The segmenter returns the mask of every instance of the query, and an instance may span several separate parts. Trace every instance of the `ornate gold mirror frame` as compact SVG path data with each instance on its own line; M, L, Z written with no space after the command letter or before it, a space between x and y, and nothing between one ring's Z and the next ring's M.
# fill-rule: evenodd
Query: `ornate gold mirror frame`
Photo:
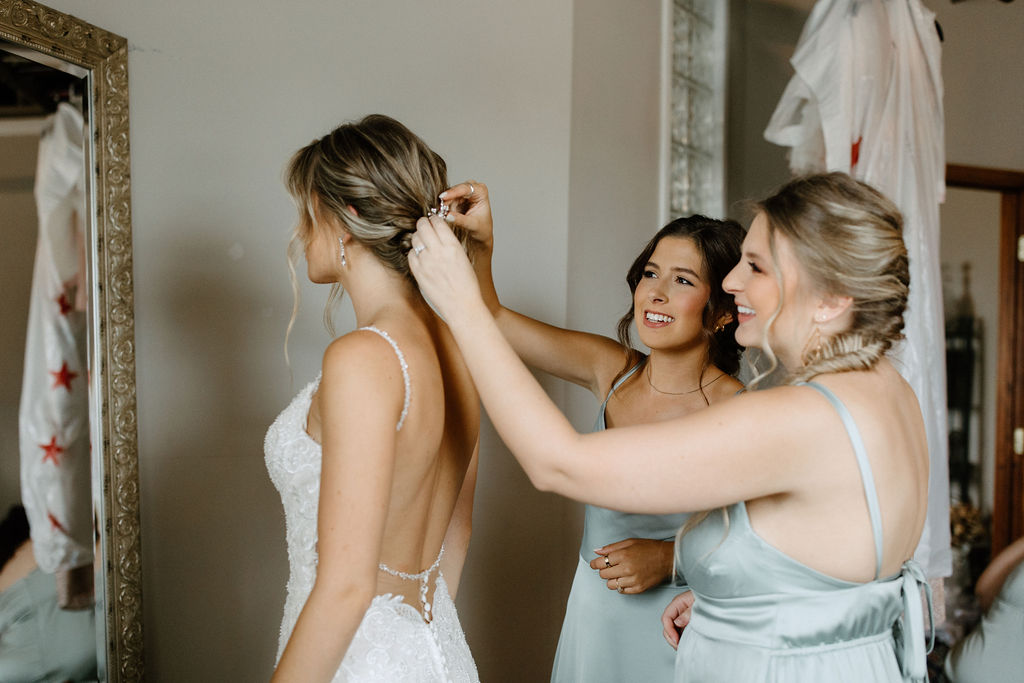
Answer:
M97 631L105 643L105 652L100 652L100 671L108 682L142 681L143 659L140 528L136 409L132 251L130 201L127 41L123 38L29 0L0 0L0 38L19 46L83 67L89 74L87 124L91 132L90 168L90 221L91 333L94 346L91 352L91 392L93 439L95 510L99 523L102 569L97 579L98 618Z

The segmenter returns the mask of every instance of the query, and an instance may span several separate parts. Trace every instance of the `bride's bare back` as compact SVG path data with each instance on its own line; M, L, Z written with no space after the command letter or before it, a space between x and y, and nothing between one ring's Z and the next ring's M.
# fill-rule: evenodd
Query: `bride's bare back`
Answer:
M480 414L477 394L454 341L444 323L428 309L413 314L393 315L375 321L375 327L389 335L401 353L406 365L404 374L400 359L385 338L370 330L358 330L345 337L360 336L359 346L367 345L375 358L391 368L380 377L378 386L354 399L360 402L391 399L397 392L402 398L399 408L405 406L405 375L408 379L408 407L400 429L394 432L394 457L388 500L378 502L387 507L380 547L380 562L395 570L409 574L419 573L432 566L449 531L456 539L462 526L468 541ZM377 593L402 594L410 605L419 605L419 584L383 572L378 572ZM321 390L314 395L306 427L311 437L321 442L323 420ZM357 514L346 520L346 524L364 524L363 516ZM459 576L447 572L453 592ZM325 356L325 368L332 354L330 349Z

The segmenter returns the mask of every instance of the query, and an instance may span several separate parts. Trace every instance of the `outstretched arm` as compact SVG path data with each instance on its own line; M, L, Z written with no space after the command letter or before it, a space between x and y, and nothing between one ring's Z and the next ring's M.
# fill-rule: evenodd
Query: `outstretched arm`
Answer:
M371 333L355 332L334 341L325 353L322 377L317 396L321 419L322 459L318 519L318 563L316 580L271 680L277 683L288 681L330 681L336 672L374 594L394 465L395 428L403 403L404 385L396 373L394 355L387 344ZM368 395L367 386L375 387Z
M708 509L790 490L806 467L806 449L794 448L793 415L821 408L811 389L785 387L737 397L676 420L580 435L551 401L502 336L481 297L469 261L455 236L442 219L420 219L409 264L423 291L446 320L457 341L491 420L536 487L604 507L632 512L660 514ZM763 457L765 451L774 453L770 460Z
M528 365L591 390L599 399L603 399L615 375L622 369L626 359L625 349L616 341L604 336L566 329L544 323L507 308L500 303L492 276L493 238L493 225L487 185L475 181L467 181L449 189L440 196L451 205L448 222L467 231L469 238L467 246L483 299L502 333L519 356Z
M985 569L976 584L975 592L979 599L982 610L987 611L999 593L1007 577L1017 565L1024 561L1024 538L1020 538L1000 552Z

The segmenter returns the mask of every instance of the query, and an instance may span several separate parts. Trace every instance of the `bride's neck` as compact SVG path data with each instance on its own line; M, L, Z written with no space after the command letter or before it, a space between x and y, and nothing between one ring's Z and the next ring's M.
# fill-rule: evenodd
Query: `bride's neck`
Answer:
M413 283L399 273L387 268L378 262L361 264L352 269L342 283L351 301L358 326L370 325L386 311L403 310L410 315L429 309Z

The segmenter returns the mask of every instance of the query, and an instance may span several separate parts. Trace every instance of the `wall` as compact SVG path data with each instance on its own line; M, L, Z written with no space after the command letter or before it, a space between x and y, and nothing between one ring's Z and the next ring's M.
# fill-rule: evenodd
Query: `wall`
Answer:
M660 226L659 217L658 175L662 157L659 147L660 106L661 12L660 2L626 3L616 0L575 3L574 22L568 266L568 322L571 327L613 337L618 320L632 304L625 277L630 264ZM569 413L579 429L592 429L598 404L587 391L575 387L569 388Z
M729 43L726 112L728 130L726 137L726 214L746 224L750 220L743 200L761 198L791 177L784 148L765 141L763 134L772 113L793 72L789 62L813 1L783 2L776 0L730 0Z
M928 3L944 33L942 65L945 88L946 141L947 163L974 165L1017 170L1024 170L1024 88L1024 5L1020 2L1009 4L989 0L953 4L933 1Z
M286 565L282 511L263 464L262 439L268 423L315 371L328 338L319 323L324 291L303 285L304 305L290 346L294 382L283 362L280 344L292 305L283 255L294 212L280 182L281 168L292 151L342 120L381 110L404 121L447 158L452 181L472 176L491 186L500 244L494 270L507 304L556 324L566 324L568 312L598 311L587 324L606 331L623 302L596 300L571 283L607 279L601 256L574 262L569 255L592 230L600 240L615 234L627 255L637 249L618 229L624 216L644 235L652 231L650 194L629 190L658 186L650 141L604 140L598 152L612 177L588 168L584 189L631 180L607 215L578 213L581 189L571 178L596 136L593 120L618 139L629 133L616 125L648 125L657 115L646 107L657 99L633 70L651 66L648 30L656 0L629 21L628 40L641 43L636 55L620 44L600 91L576 87L589 75L574 49L574 21L586 24L585 52L600 55L598 39L618 43L613 21L630 19L634 3L612 2L447 0L439 3L306 0L260 6L238 0L176 2L53 0L50 5L129 38L138 397L147 681L265 680L271 671L283 601ZM535 492L489 428L485 426L474 538L458 603L484 681L546 680L578 544L578 507L559 498ZM349 329L353 320L343 304L337 328ZM612 282L619 282L626 262L614 261ZM606 118L599 109L611 101L619 118ZM566 404L563 388L548 384L557 401Z

